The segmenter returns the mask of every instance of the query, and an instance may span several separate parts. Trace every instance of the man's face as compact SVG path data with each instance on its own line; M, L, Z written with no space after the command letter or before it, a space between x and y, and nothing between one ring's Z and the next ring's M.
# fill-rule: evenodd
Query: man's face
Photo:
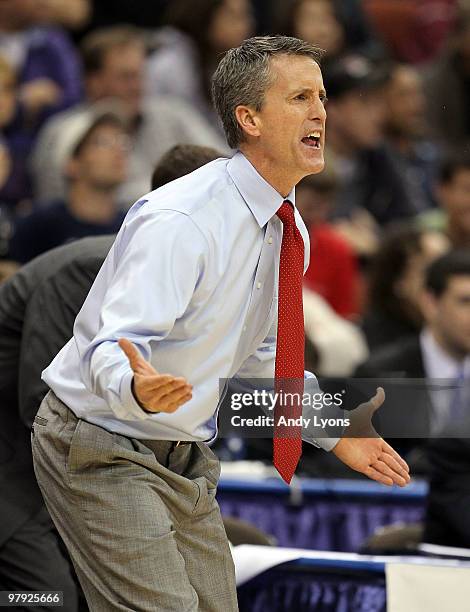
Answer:
M73 161L73 178L92 184L95 189L105 190L112 189L118 186L126 179L128 155L130 144L128 135L118 126L103 124L95 128L86 139Z
M467 235L470 241L470 169L462 168L455 173L452 179L449 183L441 185L438 190L438 194L441 205L446 211L448 215L450 225L455 228L458 228L462 234Z
M302 178L307 175L320 172L324 166L324 155L326 112L324 104L326 97L320 68L314 60L307 57L285 55L272 59L271 69L274 80L265 93L264 101L261 111L255 113L256 131L255 146L261 151L266 162L278 170L286 180L294 185Z
M383 90L373 90L355 90L345 94L338 99L330 102L329 113L330 122L334 125L334 129L349 148L356 150L371 148L379 145L383 137L384 105Z
M427 299L429 303L427 317L428 321L443 345L452 353L462 356L470 354L470 275L455 275L450 277L447 287L442 295L437 298L432 296Z
M388 128L393 134L402 135L408 138L417 137L424 133L426 125L425 117L426 105L426 101L419 73L411 67L405 66L401 66L396 68L390 81L385 90L385 98L387 115L386 119Z
M123 110L131 119L136 117L140 112L143 92L143 82L145 55L143 44L135 43L111 49L105 55L102 68L97 74L92 76L90 81L92 85L92 96L94 100L105 98L115 98L123 104Z

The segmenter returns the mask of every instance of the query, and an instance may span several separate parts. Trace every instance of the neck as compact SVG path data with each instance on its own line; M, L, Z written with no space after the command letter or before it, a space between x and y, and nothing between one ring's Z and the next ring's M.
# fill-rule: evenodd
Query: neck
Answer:
M301 176L294 180L291 175L287 172L285 167L279 167L276 162L264 153L249 149L241 145L240 150L264 179L268 183L285 199L302 177Z
M451 358L460 363L464 361L468 354L465 350L461 349L453 344L454 343L448 341L444 335L435 327L431 326L430 331L435 341L442 350Z
M116 188L100 190L88 184L77 182L70 188L68 204L69 208L78 219L92 223L104 224L114 219L116 212L116 201L115 196Z

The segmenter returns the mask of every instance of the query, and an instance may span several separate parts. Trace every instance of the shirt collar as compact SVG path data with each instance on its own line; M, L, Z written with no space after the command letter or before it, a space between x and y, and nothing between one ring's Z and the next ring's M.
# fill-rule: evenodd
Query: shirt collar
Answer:
M295 206L295 186L285 199L259 174L255 168L239 150L228 162L227 169L236 187L250 209L260 227L263 227L277 212L284 201L289 200Z

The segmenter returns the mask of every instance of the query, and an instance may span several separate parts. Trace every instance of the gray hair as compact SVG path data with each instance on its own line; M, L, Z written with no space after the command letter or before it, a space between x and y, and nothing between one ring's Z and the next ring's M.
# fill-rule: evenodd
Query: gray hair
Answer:
M256 111L260 111L263 105L265 92L273 81L270 62L273 57L279 55L294 55L310 57L319 65L323 54L321 49L300 39L280 35L254 37L246 40L238 47L229 50L221 60L212 78L212 100L223 125L228 144L232 148L237 148L245 139L245 135L235 116L236 106L243 105L253 107Z

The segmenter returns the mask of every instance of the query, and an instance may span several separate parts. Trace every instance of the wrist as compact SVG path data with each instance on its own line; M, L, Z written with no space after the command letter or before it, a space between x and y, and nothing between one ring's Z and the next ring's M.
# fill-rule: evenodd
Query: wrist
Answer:
M153 414L153 412L145 408L141 401L139 399L135 390L135 380L133 376L131 383L131 391L134 398L137 403L141 409L145 412L149 414Z

